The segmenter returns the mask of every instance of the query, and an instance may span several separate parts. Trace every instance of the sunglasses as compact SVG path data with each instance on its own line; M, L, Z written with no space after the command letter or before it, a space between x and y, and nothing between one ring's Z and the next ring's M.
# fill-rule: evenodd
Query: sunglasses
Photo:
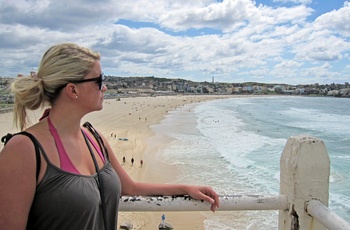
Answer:
M89 82L93 81L91 82L96 82L99 86L99 90L102 90L103 84L102 84L105 78L104 74L102 72L98 77L94 78L87 79L75 80L70 82L73 83L80 83Z
M104 73L101 73L98 77L94 78L87 79L75 80L69 82L72 83L77 83L92 82L96 82L98 85L99 86L99 90L102 90L103 86L103 82L105 78ZM66 84L64 85L63 85L56 90L56 92L58 92L68 85Z

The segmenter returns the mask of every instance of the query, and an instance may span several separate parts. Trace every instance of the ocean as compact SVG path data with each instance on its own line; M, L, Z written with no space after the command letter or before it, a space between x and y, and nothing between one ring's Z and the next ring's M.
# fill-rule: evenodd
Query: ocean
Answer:
M279 186L280 156L289 137L304 134L311 136L324 141L331 161L330 191L329 208L350 223L350 103L350 99L327 97L271 96L263 97L231 98L205 102L195 105L188 105L169 112L161 123L151 127L156 133L156 137L168 138L172 141L164 148L160 148L156 154L160 161L179 167L179 175L173 183L184 183L200 185L210 185L220 194L279 195ZM274 211L244 211L218 212L214 215L209 215L204 224L206 230L245 229L278 229L278 210Z

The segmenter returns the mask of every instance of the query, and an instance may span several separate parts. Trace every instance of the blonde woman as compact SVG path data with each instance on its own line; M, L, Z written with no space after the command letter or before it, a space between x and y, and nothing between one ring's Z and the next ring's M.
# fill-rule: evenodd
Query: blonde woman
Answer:
M81 125L81 119L90 112L101 110L103 106L103 95L107 88L103 83L104 77L101 69L99 53L73 43L62 43L49 48L42 58L36 77L26 77L17 79L12 86L12 90L15 95L14 117L17 125L23 132L5 138L7 143L0 154L0 229L104 229L108 230L117 229L118 202L121 195L189 195L195 199L200 199L212 203L211 208L213 212L219 204L218 196L214 190L206 186L200 186L138 183L133 181L121 166L105 138L89 124ZM46 111L40 121L32 126L27 127L26 110L33 110L49 103L50 109Z

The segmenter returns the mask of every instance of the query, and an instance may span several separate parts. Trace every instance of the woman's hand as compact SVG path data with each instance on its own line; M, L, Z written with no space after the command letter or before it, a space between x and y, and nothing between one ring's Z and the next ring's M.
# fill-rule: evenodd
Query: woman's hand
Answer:
M208 202L211 203L211 211L215 212L216 208L220 207L219 206L219 199L218 195L211 187L205 186L188 186L188 192L187 190L188 195L197 200L203 200Z

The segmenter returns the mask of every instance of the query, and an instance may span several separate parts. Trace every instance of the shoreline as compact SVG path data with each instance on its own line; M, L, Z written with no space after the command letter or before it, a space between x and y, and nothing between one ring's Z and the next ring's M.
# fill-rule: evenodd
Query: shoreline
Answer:
M151 99L148 103L149 107L153 108L152 114L152 118L147 118L147 123L142 123L142 117L138 127L139 133L148 128L144 135L140 134L140 140L135 142L136 146L141 147L138 152L140 154L135 156L135 152L126 156L126 165L124 167L133 179L140 182L165 183L170 183L176 179L177 171L177 167L163 162L155 155L158 151L162 151L171 140L158 137L150 142L158 142L156 143L149 143L151 138L154 138L156 134L150 126L157 125L162 121L169 111L182 108L186 104L195 104L210 100L222 99L227 97L206 97L200 96L195 98L191 97L177 96L167 96L156 99ZM119 212L119 224L125 222L129 222L133 224L133 229L141 229L146 230L157 229L161 219L162 212ZM207 217L200 212L165 212L166 219L165 221L171 224L176 229L199 229L204 230L204 222ZM128 157L134 157L136 164L133 168L128 161ZM142 157L144 164L141 169L137 157ZM122 158L121 154L118 159Z
M164 150L174 139L166 137L159 133L153 131L153 135L146 138L147 144L147 148L145 149L144 156L148 163L143 174L139 176L141 182L171 183L175 183L178 179L179 171L180 170L176 165L172 165L163 161L157 154L163 152ZM201 212L173 212L170 211L166 212L151 212L147 215L148 221L145 220L145 225L141 229L156 229L161 221L161 215L165 214L166 219L165 221L172 225L174 229L204 229L204 221L208 218ZM191 110L199 103L190 103ZM175 108L181 110L183 107L179 108ZM208 213L212 212L208 209ZM164 116L160 121L166 117ZM146 216L141 217L145 218Z

